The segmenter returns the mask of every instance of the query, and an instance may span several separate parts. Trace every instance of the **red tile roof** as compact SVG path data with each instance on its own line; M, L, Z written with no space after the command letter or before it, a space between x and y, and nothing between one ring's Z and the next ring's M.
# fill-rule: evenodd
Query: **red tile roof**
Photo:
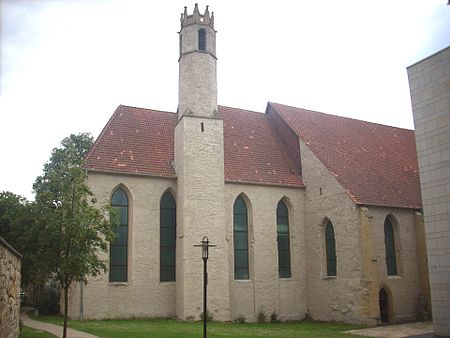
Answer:
M276 132L271 125L268 116L265 114L239 109L220 106L219 112L223 119L224 123L224 152L225 180L233 182L239 182L256 183L276 185L283 185L302 186L303 184L293 163L289 157L287 151L282 144Z
M170 162L174 159L174 131L177 120L176 114L147 109L137 108L120 105L116 110L93 146L86 159L86 169L96 171L135 174L168 177L176 177ZM272 185L303 186L301 179L295 174L294 167L278 137L269 122L268 117L264 114L226 107L219 107L219 111L224 121L224 152L225 180L231 182L254 183Z
M177 120L176 114L146 109L131 107L120 105L116 110L96 141L86 158L86 169L95 171L125 173L169 177L176 177L170 161L174 160L174 130Z
M268 104L278 113L325 166L345 189L354 202L358 204L412 208L422 208L422 203L414 131L387 126L348 118L340 117L274 103Z

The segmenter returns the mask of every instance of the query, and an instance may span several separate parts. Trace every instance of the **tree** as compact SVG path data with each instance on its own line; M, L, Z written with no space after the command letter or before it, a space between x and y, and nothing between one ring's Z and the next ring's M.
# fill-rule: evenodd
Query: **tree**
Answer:
M87 134L71 135L61 142L61 148L54 148L49 160L44 166L43 175L37 178L33 187L36 194L36 203L37 207L36 222L43 226L39 234L39 243L42 260L48 270L59 283L63 291L64 299L64 326L63 337L67 337L68 293L71 284L77 282L87 283L87 276L94 276L106 271L107 263L99 259L99 253L107 251L107 244L113 237L113 228L116 222L116 217L111 217L110 206L96 207L96 201L86 182L87 177L83 165L84 159L93 142L92 137Z
M7 191L0 192L0 234L3 238L17 249L17 245L16 240L13 235L14 225L19 217L23 214L27 206L28 202L24 197L15 194Z
M35 203L29 201L23 197L10 192L5 191L0 193L0 235L9 243L23 255L21 274L22 285L26 285L30 282L41 282L45 280L47 276L41 268L40 259L40 252L38 243L36 239L40 231L35 221L34 215L35 207Z

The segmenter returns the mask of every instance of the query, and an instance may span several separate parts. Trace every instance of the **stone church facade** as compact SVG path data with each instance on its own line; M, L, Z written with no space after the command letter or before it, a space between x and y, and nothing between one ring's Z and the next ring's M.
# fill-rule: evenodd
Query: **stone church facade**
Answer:
M177 113L125 106L118 106L85 160L89 185L100 202L112 203L120 212L118 236L104 257L111 265L106 274L90 279L87 285L73 285L70 296L70 317L78 318L174 317L184 320L198 319L202 311L202 263L200 249L196 246L205 235L216 246L210 249L208 264L208 308L215 320L228 321L241 317L254 322L262 311L268 319L273 313L283 320L303 319L307 315L318 320L374 324L380 322L395 322L415 319L429 309L429 292L419 176L413 131L320 113L270 102L262 113L217 105L217 90L214 15L207 10L201 14L196 4L193 14L181 13L179 69L179 100Z

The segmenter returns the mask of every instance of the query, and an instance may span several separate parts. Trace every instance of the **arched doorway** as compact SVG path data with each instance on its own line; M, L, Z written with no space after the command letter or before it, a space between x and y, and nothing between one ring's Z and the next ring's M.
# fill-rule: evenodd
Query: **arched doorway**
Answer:
M379 292L379 303L381 322L384 323L389 323L389 309L390 303L389 294L383 287Z

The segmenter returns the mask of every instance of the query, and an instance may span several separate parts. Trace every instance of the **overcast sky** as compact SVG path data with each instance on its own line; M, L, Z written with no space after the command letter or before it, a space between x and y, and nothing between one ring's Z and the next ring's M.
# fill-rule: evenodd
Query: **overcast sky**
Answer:
M96 138L117 106L121 104L175 112L177 107L178 73L178 32L180 28L180 14L187 5L189 14L193 12L194 2L182 1L94 0L1 0L0 142L1 146L0 188L32 199L32 185L50 155L51 149L70 133L91 132ZM450 8L445 0L383 0L371 1L355 0L225 1L211 0L199 3L200 12L208 3L215 16L217 40L219 104L263 112L268 101L405 128L414 129L406 67L450 45Z

